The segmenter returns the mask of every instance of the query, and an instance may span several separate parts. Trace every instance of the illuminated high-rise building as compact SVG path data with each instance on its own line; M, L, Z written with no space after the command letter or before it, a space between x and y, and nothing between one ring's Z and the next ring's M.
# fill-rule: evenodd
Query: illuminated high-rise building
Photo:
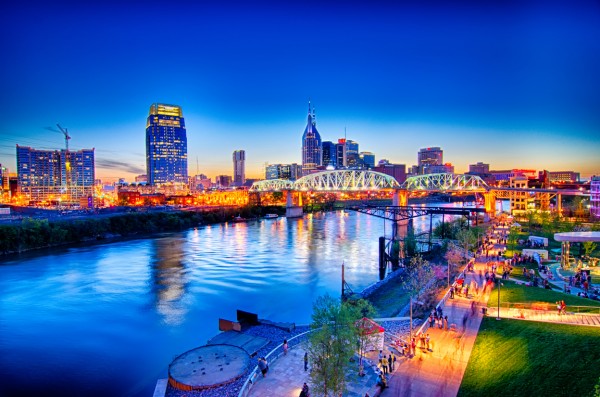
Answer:
M151 105L146 127L146 159L148 184L153 185L171 183L187 183L188 179L187 154L187 140L185 124L181 108L177 106L156 103Z
M358 167L360 162L359 155L359 146L358 142L349 139L345 141L346 145L346 166L349 168L354 168Z
M369 152L361 152L359 155L359 162L363 168L370 169L374 168L375 166L375 156L373 153Z
M322 166L329 166L336 167L337 163L336 150L336 144L330 141L323 141L322 144Z
M302 139L302 166L304 174L308 174L311 171L322 165L322 140L316 128L316 119L313 107L311 115L311 106L309 101L307 124Z
M77 151L55 150L38 150L28 147L17 146L17 172L19 193L32 202L53 202L76 203L80 199L92 196L95 178L95 170L94 149L85 149Z
M233 152L233 172L234 170L233 182L235 186L241 186L246 182L245 173L245 150L237 150Z
M443 165L443 150L439 147L430 147L428 148L422 148L418 153L418 168L420 174L426 174L430 173L429 167L436 165Z

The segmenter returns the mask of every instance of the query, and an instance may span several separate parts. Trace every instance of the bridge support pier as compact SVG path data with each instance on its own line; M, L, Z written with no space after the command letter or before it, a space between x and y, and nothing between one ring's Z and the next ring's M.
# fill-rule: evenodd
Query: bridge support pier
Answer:
M393 201L392 205L396 207L399 206L407 206L408 204L408 190L404 189L395 189L393 195Z
M496 197L494 193L489 191L484 193L483 192L484 200L484 207L486 211L486 213L490 218L494 218L495 217L496 207Z
M290 190L286 190L286 218L293 218L302 217L303 215L302 199L301 192L295 192ZM296 194L296 205L294 205L294 193Z

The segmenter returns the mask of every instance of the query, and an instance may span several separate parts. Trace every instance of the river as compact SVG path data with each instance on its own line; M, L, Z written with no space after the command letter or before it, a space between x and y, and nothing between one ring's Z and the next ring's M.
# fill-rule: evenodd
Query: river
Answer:
M392 230L381 219L352 212L339 211L306 215L299 219L278 219L214 225L156 237L21 255L4 260L0 265L0 396L58 395L151 396L157 379L167 377L167 366L176 355L205 343L218 332L218 318L235 320L236 308L257 313L259 318L309 324L313 299L326 293L336 296L341 294L341 264L345 264L346 280L353 289L359 291L378 280L378 237Z

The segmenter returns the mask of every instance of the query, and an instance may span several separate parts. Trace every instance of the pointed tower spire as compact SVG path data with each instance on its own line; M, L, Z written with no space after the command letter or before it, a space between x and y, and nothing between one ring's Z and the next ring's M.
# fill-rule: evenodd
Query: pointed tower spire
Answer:
M316 119L315 108L313 105L312 112L312 122L315 127L316 125Z

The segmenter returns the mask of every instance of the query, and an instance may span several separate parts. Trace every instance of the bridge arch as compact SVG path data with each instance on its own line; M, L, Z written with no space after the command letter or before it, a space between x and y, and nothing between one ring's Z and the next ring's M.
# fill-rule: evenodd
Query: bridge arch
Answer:
M432 192L488 192L490 188L479 176L473 175L444 173L438 174L429 174L410 177L402 184L401 188L405 189L411 192L417 191Z
M269 179L265 180L254 182L248 192L273 192L289 190L294 190L294 184L292 181L280 179Z
M391 176L377 172L365 170L333 170L310 174L299 179L294 184L294 189L300 191L363 191L387 189L398 189L400 186L396 179Z

